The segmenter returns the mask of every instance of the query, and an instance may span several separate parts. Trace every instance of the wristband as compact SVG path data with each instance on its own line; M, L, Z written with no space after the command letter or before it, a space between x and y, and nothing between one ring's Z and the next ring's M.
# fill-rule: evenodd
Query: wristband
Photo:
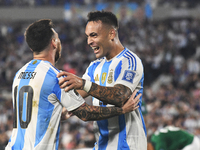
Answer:
M85 80L85 83L83 89L84 91L89 92L90 88L91 89L92 84L93 83L87 80Z

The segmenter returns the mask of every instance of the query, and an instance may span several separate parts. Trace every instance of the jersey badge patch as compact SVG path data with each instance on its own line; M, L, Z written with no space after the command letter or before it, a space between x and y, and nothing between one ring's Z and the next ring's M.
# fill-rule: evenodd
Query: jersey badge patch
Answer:
M102 75L101 82L103 85L106 80L107 73L105 71Z
M133 83L133 80L135 76L135 72L134 72L130 70L125 70L124 76L123 76L122 80L123 80Z
M111 69L109 73L109 74L108 78L107 83L111 84L113 81L113 69Z

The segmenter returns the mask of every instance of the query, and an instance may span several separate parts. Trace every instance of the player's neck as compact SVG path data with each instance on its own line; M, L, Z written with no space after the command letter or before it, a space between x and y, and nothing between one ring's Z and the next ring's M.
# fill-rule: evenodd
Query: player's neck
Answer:
M54 54L48 51L43 51L38 54L33 53L33 59L44 60L45 61L49 61L54 67L55 63L55 56L52 55Z
M110 55L105 57L107 58L105 59L110 60L116 56L124 50L124 48L122 44L120 43L118 43L114 45L111 49L112 49Z

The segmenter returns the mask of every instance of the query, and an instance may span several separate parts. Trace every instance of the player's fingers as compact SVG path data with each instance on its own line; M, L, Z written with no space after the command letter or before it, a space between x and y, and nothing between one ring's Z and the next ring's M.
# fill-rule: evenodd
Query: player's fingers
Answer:
M131 96L131 97L129 98L134 99L135 96L137 92L136 89Z
M137 110L135 109L139 108L139 105L138 105L134 107L133 107L132 111Z
M60 88L64 88L68 86L70 84L67 82L63 82L65 83L60 84Z
M142 95L141 93L137 95L134 99L134 101L138 101L139 99Z
M134 103L134 106L137 106L140 100L139 99L135 99L133 103Z
M73 82L73 78L72 78L69 76L65 77L64 77L59 80L59 84L61 88L64 88L66 85L72 84ZM64 86L64 85L65 85L65 86Z
M133 111L137 109L138 107L139 109L139 105L138 104L140 100L139 98L140 98L142 94L138 94L137 97L136 96L133 100L134 105L133 106Z
M139 94L135 99L135 106L137 106L140 101L140 98L142 94Z
M63 71L57 74L57 78L61 77L62 76L67 76L68 74L68 72Z
M139 97L136 103L138 104L140 101Z
M64 88L75 83L73 79L71 80L65 79L65 83L64 81L60 86L60 88ZM73 86L75 86L74 84Z
M138 104L140 100L139 100L135 103L135 107L138 106L140 105Z
M67 80L64 78L60 78L59 81L59 85L61 85Z
M64 77L59 80L59 84L60 86L66 82L70 81L71 80L73 80L73 78L71 79L70 76L66 76L68 77ZM70 84L71 84L71 83L70 82Z
M74 86L72 83L71 85L70 85L65 88L65 92L67 92L75 87Z
M67 112L65 116L66 116L66 119L70 118L73 114L71 112Z

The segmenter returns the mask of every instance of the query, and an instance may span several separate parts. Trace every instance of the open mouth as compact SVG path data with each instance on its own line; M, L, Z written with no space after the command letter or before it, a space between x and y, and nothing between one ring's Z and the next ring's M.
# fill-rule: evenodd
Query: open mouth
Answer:
M92 48L94 51L94 53L98 53L99 51L99 47L92 47Z

